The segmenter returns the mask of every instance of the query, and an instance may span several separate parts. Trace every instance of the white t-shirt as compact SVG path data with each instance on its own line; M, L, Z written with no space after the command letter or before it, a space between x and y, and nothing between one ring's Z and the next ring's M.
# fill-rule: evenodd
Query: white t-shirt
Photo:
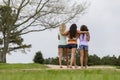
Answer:
M60 39L58 43L60 44L58 45L66 45L67 43L67 41L66 36L63 35L59 33Z
M79 41L79 45L84 45L88 46L87 35L86 34L82 35L84 34L80 34Z

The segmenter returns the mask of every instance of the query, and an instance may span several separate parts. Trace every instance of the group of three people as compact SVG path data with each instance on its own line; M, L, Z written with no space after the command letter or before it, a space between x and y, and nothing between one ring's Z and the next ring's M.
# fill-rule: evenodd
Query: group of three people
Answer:
M59 42L58 46L59 58L59 64L61 69L62 67L62 56L64 52L66 55L67 67L72 68L73 62L76 69L77 68L76 61L76 52L77 48L79 49L80 57L81 68L83 68L83 64L85 65L85 69L87 67L88 57L88 42L90 39L90 35L88 31L88 29L86 25L82 25L80 28L80 30L77 30L77 26L76 24L72 24L69 29L70 30L66 31L66 27L65 23L64 24L63 22L59 28L58 38ZM68 49L70 49L71 55L70 61L70 65L68 67ZM79 46L77 42L77 41L79 38Z

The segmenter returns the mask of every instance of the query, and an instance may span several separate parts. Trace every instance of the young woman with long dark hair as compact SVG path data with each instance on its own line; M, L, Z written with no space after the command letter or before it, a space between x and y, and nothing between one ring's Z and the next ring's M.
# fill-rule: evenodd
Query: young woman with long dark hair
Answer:
M71 48L71 57L70 64L70 68L72 68L72 64L74 63L75 68L77 68L76 61L75 59L77 58L75 58L77 46L77 40L79 36L79 34L83 33L87 33L87 31L81 31L77 30L77 25L76 24L72 24L69 29L69 31L67 31L64 33L68 38L67 46L70 50Z

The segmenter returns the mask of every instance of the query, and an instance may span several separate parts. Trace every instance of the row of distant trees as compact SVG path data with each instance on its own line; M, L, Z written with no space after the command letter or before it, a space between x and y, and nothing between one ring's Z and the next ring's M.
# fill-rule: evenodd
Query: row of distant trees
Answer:
M102 58L98 57L95 53L94 55L89 55L88 58L88 64L89 66L94 65L109 65L116 66L120 66L120 56L116 57L115 55L111 56L107 55L108 56L103 56ZM39 52L41 51L37 52L33 60L35 63L46 64L52 64L59 65L59 57L53 57L55 58L51 57L53 58L48 58L44 59L41 52ZM80 65L80 56L77 52L76 59L77 65L81 66ZM63 56L63 60L62 61L63 65L66 65L66 61L65 56ZM70 54L68 57L70 58Z

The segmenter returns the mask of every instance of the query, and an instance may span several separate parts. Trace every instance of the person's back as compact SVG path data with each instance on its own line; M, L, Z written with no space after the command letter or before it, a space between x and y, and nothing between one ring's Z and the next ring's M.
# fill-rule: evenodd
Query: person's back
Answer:
M58 45L66 45L67 43L66 36L65 36L60 33L58 33L59 37L60 38L58 43L60 44Z
M75 56L76 52L75 54L77 47L77 34L78 36L77 32L77 28L76 24L72 24L70 27L69 31L65 32L65 34L68 38L67 47L70 49L71 53L70 67L71 69L72 67L73 61L74 63L75 68L77 68L76 62L75 58L76 60Z
M88 46L87 34L80 34L79 39L79 45L84 45Z
M85 67L87 67L88 57L88 42L90 39L90 37L89 32L86 34L82 33L81 35L80 33L79 40L79 44L80 54L80 58L81 68L83 68L83 62L85 62L84 65L85 63ZM80 29L80 31L88 31L88 29L86 25L82 25Z
M68 60L67 47L67 43L66 36L62 34L65 32L66 28L65 22L64 24L63 22L59 28L58 39L59 40L58 45L59 56L59 60L60 68L62 68L62 55L65 51L66 55L66 59L67 65L68 67Z

